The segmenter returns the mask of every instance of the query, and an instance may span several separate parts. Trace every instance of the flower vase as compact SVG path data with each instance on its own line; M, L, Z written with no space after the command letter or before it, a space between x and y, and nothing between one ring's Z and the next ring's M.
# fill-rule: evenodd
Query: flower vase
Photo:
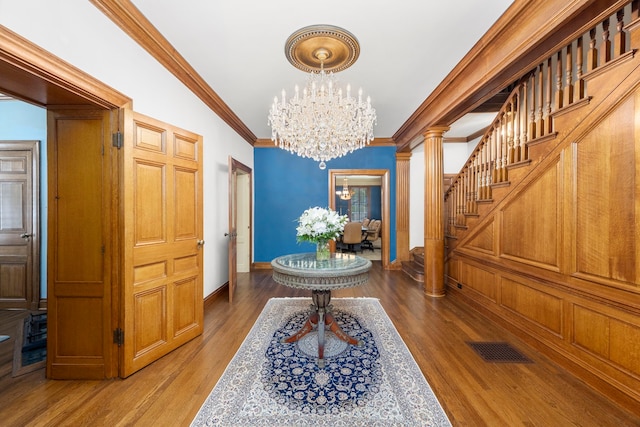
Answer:
M321 240L317 242L316 249L316 260L328 260L330 257L330 248L329 241L327 240Z

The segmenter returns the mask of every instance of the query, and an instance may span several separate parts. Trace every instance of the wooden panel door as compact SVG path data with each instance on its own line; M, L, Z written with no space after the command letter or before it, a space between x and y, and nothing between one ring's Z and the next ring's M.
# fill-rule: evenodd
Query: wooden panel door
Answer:
M0 141L0 308L28 309L35 310L39 307L40 290L39 209L39 141Z
M202 333L203 327L203 252L202 137L133 112L132 118L125 118L123 195L124 241L124 263L123 320L124 342L120 375L126 377Z
M232 303L237 283L238 267L238 241L239 235L238 228L241 223L245 229L241 231L241 249L247 252L242 255L246 258L244 268L248 270L248 266L251 255L251 246L250 248L251 234L249 228L251 221L251 169L237 160L229 156L228 160L229 192L229 200L228 217L229 231L225 234L228 238L228 258L229 280L228 284L229 292L229 302ZM247 212L239 212L239 204L242 209ZM242 221L239 216L243 217Z
M110 144L111 126L118 121L107 111L78 110L48 110L48 280L47 377L57 379L99 379L113 377L115 373L115 351L112 336L111 309L112 298L113 238L117 220L112 214L112 160L117 154Z
M229 298L229 302L232 303L237 281L237 194L237 163L230 155L228 161L229 183L228 231L227 235L228 239L228 260L229 280L228 284Z

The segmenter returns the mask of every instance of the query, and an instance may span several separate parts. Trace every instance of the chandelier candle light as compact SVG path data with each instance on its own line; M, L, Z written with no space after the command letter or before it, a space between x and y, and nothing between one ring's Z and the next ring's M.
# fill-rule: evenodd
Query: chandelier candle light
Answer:
M282 90L281 98L275 97L268 116L268 122L272 128L272 139L277 146L292 153L318 161L320 169L326 169L326 161L345 155L370 143L374 139L373 127L376 123L376 112L372 106L370 97L363 101L362 89L359 89L357 98L352 96L349 84L345 92L339 87L333 71L340 71L347 68L356 60L359 53L359 45L354 36L340 28L325 25L306 27L293 34L288 40L285 51L290 62L296 67L310 72L306 87L301 91L296 84L294 96L287 101L285 90Z

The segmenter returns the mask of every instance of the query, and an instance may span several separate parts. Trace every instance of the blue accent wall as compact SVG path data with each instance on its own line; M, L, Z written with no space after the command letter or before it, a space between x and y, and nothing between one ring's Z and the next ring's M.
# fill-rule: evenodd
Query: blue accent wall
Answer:
M382 190L381 186L374 186L370 188L371 210L371 214L369 219L378 219L378 220L382 219L382 213L381 196Z
M36 140L40 141L40 223L40 282L41 298L47 298L47 270L46 266L47 254L47 177L46 156L47 118L45 109L20 101L0 101L0 140Z
M278 148L254 148L254 262L269 262L275 258L285 254L315 251L315 247L308 242L298 243L296 237L297 220L303 211L313 206L328 207L329 169L389 169L390 191L389 197L391 209L389 221L390 239L389 243L390 261L396 260L396 215L395 211L396 199L395 187L396 173L395 147L380 147L370 146L356 151L343 157L329 161L325 170L320 169L317 162L310 159L300 157Z

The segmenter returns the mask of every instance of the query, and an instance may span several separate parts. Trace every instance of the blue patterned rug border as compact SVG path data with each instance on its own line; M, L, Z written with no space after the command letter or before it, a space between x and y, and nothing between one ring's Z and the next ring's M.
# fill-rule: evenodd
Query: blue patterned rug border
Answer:
M266 362L265 353L275 332L295 313L309 308L310 298L273 298L269 300L245 339L192 422L191 427L208 426L344 426L450 426L451 424L417 364L377 298L333 298L332 304L336 310L352 313L372 335L379 351L383 374L383 380L379 391L360 407L335 414L305 414L277 403L264 388L260 373Z

